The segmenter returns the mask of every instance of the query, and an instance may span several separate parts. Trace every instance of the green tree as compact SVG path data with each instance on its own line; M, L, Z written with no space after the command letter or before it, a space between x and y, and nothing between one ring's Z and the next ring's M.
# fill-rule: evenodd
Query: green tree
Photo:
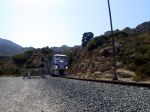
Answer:
M92 38L94 38L94 34L91 32L87 32L83 34L82 41L82 47L85 47Z
M103 35L99 36L98 36L88 42L87 47L89 51L90 51L97 48L102 46L106 43L108 42L109 38L107 36Z
M22 66L27 60L28 58L26 55L22 54L18 54L14 56L13 55L13 59L14 63L18 65L18 66Z
M48 46L46 47L45 47L41 49L42 53L47 55L52 53L53 52L52 49L51 50Z

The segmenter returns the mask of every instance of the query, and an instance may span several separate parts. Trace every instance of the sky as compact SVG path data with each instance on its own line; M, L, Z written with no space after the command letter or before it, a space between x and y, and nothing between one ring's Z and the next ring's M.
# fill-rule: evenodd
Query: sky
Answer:
M85 32L93 32L94 36L98 36L109 30L110 30L109 16L108 9L107 0L0 0L0 38L7 39L12 41L24 47L29 47L31 46L37 48L41 48L47 46L51 47L56 46L69 45L67 46L81 45L82 34ZM150 21L150 0L110 0L111 7L112 13L112 17L113 25L114 29L122 29L126 27L130 27L133 28L142 23L146 21Z

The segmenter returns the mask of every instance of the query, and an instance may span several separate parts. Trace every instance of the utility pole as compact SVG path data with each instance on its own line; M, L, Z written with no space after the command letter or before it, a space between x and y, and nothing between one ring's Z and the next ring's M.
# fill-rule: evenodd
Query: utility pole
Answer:
M112 37L112 41L113 51L113 68L114 66L113 78L112 79L113 81L118 80L116 70L116 58L115 45L114 34L113 29L112 20L111 11L110 4L109 0L108 1L108 8L109 12L110 24Z

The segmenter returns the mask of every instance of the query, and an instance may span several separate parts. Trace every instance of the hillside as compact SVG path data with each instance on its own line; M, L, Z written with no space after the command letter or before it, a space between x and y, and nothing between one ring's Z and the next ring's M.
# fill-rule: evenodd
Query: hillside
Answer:
M126 28L121 31L122 30L116 30L114 35L115 37L116 54L117 66L117 73L119 78L128 78L136 80L144 80L145 78L150 76L150 22L146 22L140 25L139 24L136 28L130 29L132 28ZM111 35L109 31L104 34L105 35L98 36L90 40L86 46L87 47L81 47L77 49L75 54L72 59L73 59L72 64L70 70L71 74L74 74L73 78L74 77L87 78L95 78L99 79L104 78L112 78L113 72L113 57L112 50Z
M14 56L9 58L1 57L0 70L0 74L5 73L5 69L7 65L9 65L15 70L10 70L11 73L18 73L20 69L24 67L29 68L37 68L43 66L42 63L43 63L41 59L46 59L47 57L56 53L62 53L68 55L70 60L69 63L70 68L69 71L71 75L71 77L88 78L97 79L111 79L113 74L113 57L112 44L110 31L106 31L103 35L92 37L84 46L80 46L68 47L69 46L53 47L51 48L47 47L39 49L32 49L21 54L18 54ZM128 27L122 30L115 30L114 32L116 52L116 56L117 74L120 80L121 79L129 79L130 81L134 80L138 81L141 80L145 80L149 78L150 76L150 21L141 24L134 28L130 28ZM13 42L1 39L5 43L10 43L8 44L1 44L1 46L3 45L4 46L8 45L10 50L10 46L12 46L12 50L17 51L17 53L20 53L20 49L25 49L20 46L13 43ZM6 50L7 52L5 53L12 53L8 50Z
M16 54L23 53L23 52L34 48L31 47L23 48L23 47L9 40L0 38L0 56L12 56Z

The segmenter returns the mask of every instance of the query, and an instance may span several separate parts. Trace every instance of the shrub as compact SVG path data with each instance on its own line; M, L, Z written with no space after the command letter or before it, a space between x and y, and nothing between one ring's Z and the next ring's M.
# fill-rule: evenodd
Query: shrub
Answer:
M32 60L29 58L33 55L34 51L35 50L30 50L28 51L27 51L22 54L18 54L13 56L13 60L16 65L21 66L25 64L25 63L30 64L32 63Z
M136 76L134 78L135 81L146 80L148 76L149 78L150 74L150 65L146 65L142 66L137 67L136 71L135 69Z
M141 74L142 75L137 75L132 79L135 81L140 81L148 79L147 78L145 75Z
M90 51L97 48L102 46L106 43L108 42L109 38L103 35L96 37L88 42L88 43L87 47L89 51Z
M31 64L27 64L26 63L25 68L37 68L35 64L33 63Z
M52 53L53 52L52 49L49 48L49 47L45 47L41 49L42 53L47 55L48 54Z
M64 55L65 53L67 55L69 59L68 62L69 66L72 64L74 55L74 52L70 51L65 51Z
M20 66L24 64L27 60L28 57L26 55L22 54L18 54L14 56L13 55L13 59L14 63Z
M145 54L149 51L150 47L150 46L146 45L140 45L142 46L137 46L136 51L137 52L143 54Z
M146 57L143 55L138 53L138 54L135 55L134 64L137 66L139 66L147 63Z
M24 55L27 55L25 56L30 57L34 52L34 50L29 50L25 52L24 51Z
M26 62L27 65L29 65L33 63L32 59L28 59Z
M4 69L0 69L0 76L18 76L20 74L20 70L18 69L10 68L6 68Z
M147 50L146 56L149 60L150 62L150 49L148 52Z
M96 40L95 42L94 39L90 41L87 46L88 50L89 51L90 51L96 48L97 46Z

